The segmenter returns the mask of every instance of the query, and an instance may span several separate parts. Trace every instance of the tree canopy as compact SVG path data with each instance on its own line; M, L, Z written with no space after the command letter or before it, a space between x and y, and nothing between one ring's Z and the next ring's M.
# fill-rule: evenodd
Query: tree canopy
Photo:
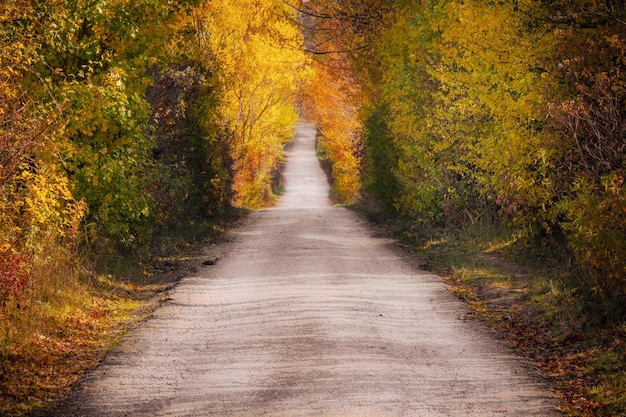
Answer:
M396 211L412 216L419 222L451 227L489 219L550 240L565 240L578 265L596 278L586 285L600 297L620 299L626 295L626 263L622 262L626 239L624 224L624 201L623 79L624 42L626 38L625 9L615 4L582 1L553 3L526 1L472 1L397 2L389 22L373 40L370 64L377 64L377 70L370 69L362 83L370 86L371 105L365 105L366 186ZM398 191L392 194L385 191L390 188Z
M14 337L11 320L20 320L23 310L54 301L62 289L43 290L43 275L69 275L78 283L81 268L89 268L83 258L140 252L150 245L154 232L216 215L230 206L255 209L275 203L280 162L297 120L304 116L317 124L319 154L327 160L333 180L335 202L352 203L365 192L375 197L387 210L422 227L457 230L476 225L500 225L547 248L558 246L575 272L571 288L599 312L616 305L623 317L626 297L626 6L616 1L450 0L210 0L14 0L0 4L0 324L6 347Z

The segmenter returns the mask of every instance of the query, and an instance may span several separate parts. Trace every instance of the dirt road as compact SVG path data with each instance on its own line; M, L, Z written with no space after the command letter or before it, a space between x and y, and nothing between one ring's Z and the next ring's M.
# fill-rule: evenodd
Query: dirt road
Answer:
M327 182L314 154L314 129L302 124L288 155L286 171L287 191L278 207L253 213L231 236L230 242L213 249L220 252L218 262L183 280L156 315L128 337L86 380L56 414L66 416L387 416L557 416L549 390L529 367L515 357L478 323L459 320L465 313L463 305L448 293L440 278L415 268L410 257L387 240L374 237L367 225L348 209L329 206Z

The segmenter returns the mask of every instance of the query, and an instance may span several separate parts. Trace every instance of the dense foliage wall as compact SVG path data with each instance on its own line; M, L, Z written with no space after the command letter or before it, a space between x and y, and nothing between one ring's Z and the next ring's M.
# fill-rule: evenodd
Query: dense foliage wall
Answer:
M387 8L380 0L346 1L331 1L320 0L308 2L297 1L287 2L299 13L305 39L306 50L313 58L312 72L303 88L303 113L317 125L319 149L330 165L333 182L333 195L336 202L349 204L358 198L361 187L361 170L363 153L362 132L360 117L361 109L368 99L360 74L376 66L364 58L358 61L354 52L365 51L363 47L376 32L377 27L384 25ZM350 56L356 59L345 59Z
M422 223L455 226L483 221L503 223L549 240L565 239L579 268L578 287L605 299L622 299L626 294L626 196L624 192L625 145L624 141L626 9L618 3L578 1L558 2L472 0L448 1L395 2L392 23L384 29L373 43L378 70L369 72L382 80L371 91L372 99L365 120L368 159L365 184L384 203Z
M154 232L212 217L228 206L259 207L273 202L272 179L282 155L282 145L291 138L297 116L296 93L307 73L308 61L304 52L295 11L280 1L182 0L17 0L0 3L0 360L14 349L18 322L27 320L25 335L37 314L26 314L31 310L43 311L48 303L63 305L67 296L80 286L80 275L99 255L141 253L151 244Z

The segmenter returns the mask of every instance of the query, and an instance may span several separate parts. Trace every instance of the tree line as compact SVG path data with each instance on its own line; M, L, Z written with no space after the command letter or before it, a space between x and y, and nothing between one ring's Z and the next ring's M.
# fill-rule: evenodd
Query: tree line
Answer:
M297 112L297 93L307 74L308 62L295 11L279 0L219 0L213 1L185 0L14 0L0 4L0 346L0 360L20 350L19 342L29 331L18 323L48 314L47 305L62 305L97 257L142 253L151 245L154 233L216 216L231 206L254 208L270 204L275 198L276 172L282 157L282 145L291 139Z
M284 144L293 137L293 124L302 116L317 123L319 155L329 163L335 201L348 204L368 193L394 217L400 217L424 231L504 228L508 235L569 269L567 285L580 305L600 317L624 319L626 302L626 138L626 6L617 1L565 0L14 0L0 3L0 390L12 393L9 362L40 363L29 360L47 350L63 350L57 340L66 328L85 327L119 310L112 297L92 298L93 258L145 253L158 233L214 218L230 207L260 208L276 202ZM19 401L17 390L0 401ZM23 393L40 388L30 382Z
M255 208L273 203L283 145L292 138L293 123L303 114L317 122L320 153L329 160L337 202L355 201L363 189L377 198L387 209L422 226L445 228L500 224L547 247L559 247L576 272L575 288L600 306L626 297L625 117L626 8L620 2L503 0L340 1L226 0L77 0L17 0L0 5L0 314L7 318L59 291L38 294L40 276L77 274L82 253L122 253L147 247L155 230L215 215L230 205Z
M453 229L504 224L512 235L525 237L548 256L558 256L572 267L572 287L598 311L623 306L626 295L626 198L624 185L626 161L626 73L626 8L622 3L581 0L548 2L527 0L438 0L406 1L366 0L358 1L304 2L301 7L310 10L317 28L340 27L336 31L322 30L317 38L317 52L336 67L333 51L348 50L339 86L346 80L358 94L352 94L357 129L352 129L351 150L358 158L359 174L351 174L388 209L420 226Z

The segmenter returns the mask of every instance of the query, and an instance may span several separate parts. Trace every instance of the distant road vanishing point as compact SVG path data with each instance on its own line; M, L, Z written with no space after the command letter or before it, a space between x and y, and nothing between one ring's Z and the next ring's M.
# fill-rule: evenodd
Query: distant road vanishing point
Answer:
M315 156L315 129L309 124L299 124L295 141L287 150L286 191L279 206L254 213L230 233L228 241L211 250L219 251L219 261L182 280L154 316L126 337L52 415L89 417L138 416L351 416L455 416L464 417L507 416L557 416L554 395L530 365L515 356L478 322L458 320L467 312L461 302L449 294L445 285L439 277L419 269L408 255L388 239L376 238L366 222L349 210L330 205L328 182Z

